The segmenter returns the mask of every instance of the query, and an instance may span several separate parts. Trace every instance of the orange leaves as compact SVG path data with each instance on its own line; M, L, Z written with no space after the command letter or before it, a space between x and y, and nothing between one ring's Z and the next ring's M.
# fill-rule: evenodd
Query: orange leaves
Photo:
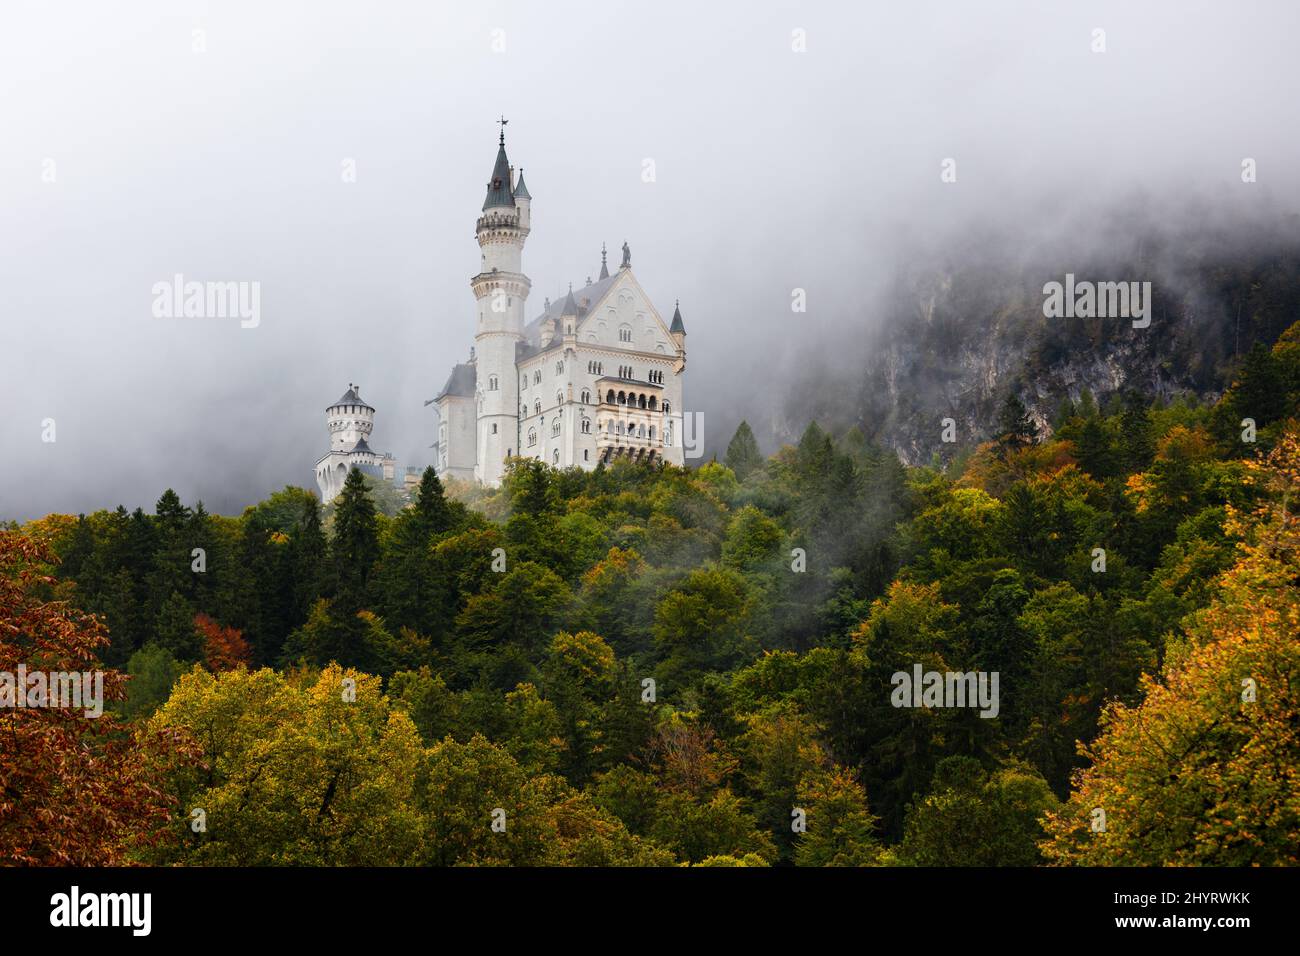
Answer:
M249 664L251 660L251 648L238 629L231 627L224 627L206 614L198 613L194 620L195 629L200 633L204 641L204 658L208 668L214 671L232 670L239 666Z
M158 838L169 815L168 803L159 788L155 771L159 759L184 760L188 753L180 743L168 741L160 754L133 741L108 714L92 718L84 708L40 706L0 709L0 862L21 865L120 865L131 862L131 848ZM107 631L99 621L62 603L39 598L44 568L57 560L47 544L18 532L0 531L0 671L13 675L22 664L30 672L101 674L104 701L123 698L125 675L100 666L96 650L107 641Z

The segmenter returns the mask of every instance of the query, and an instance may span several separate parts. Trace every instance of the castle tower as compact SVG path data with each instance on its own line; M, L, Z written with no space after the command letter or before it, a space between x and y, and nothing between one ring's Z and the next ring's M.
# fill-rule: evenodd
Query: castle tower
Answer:
M531 283L522 272L522 251L530 229L530 198L521 173L517 184L504 147L504 124L503 118L499 149L476 230L481 256L480 272L470 279L476 302L477 319L475 339L477 420L477 458L474 477L486 484L499 485L504 473L505 458L519 453L519 384L515 358L518 344L524 342L525 306Z
M348 452L359 442L369 437L373 430L375 409L359 397L359 386L349 383L349 387L341 398L326 409L328 427L330 434L330 451L335 452Z
M395 461L391 454L374 452L369 446L368 439L374 428L375 409L359 396L359 386L351 384L341 398L326 408L327 424L330 435L330 451L317 461L315 470L323 504L328 504L342 490L348 471L355 467L388 481L392 481Z

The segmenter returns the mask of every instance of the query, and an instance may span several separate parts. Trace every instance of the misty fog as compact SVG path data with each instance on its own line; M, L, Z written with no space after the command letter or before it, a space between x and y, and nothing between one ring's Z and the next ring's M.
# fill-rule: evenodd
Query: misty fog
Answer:
M315 489L311 467L328 446L324 409L353 381L378 412L371 447L397 455L399 469L432 463L433 397L473 342L474 227L504 114L509 159L526 172L534 219L523 262L533 284L529 312L599 271L601 245L630 244L634 274L666 318L679 298L687 332L686 409L703 413L707 451L720 451L738 420L770 410L810 355L834 369L858 361L893 277L920 257L976 247L982 255L1113 244L1117 216L1185 224L1267 222L1297 210L1297 7L1290 2L1214 3L523 3L149 2L7 3L0 17L0 348L7 400L0 437L0 520L153 503L164 488L232 514L288 483ZM152 286L179 273L188 280L260 282L261 320L154 318ZM1242 159L1256 160L1259 181L1242 183ZM792 290L806 290L807 313L791 312ZM940 181L943 160L956 160L956 182ZM57 441L42 441L45 420L56 422Z

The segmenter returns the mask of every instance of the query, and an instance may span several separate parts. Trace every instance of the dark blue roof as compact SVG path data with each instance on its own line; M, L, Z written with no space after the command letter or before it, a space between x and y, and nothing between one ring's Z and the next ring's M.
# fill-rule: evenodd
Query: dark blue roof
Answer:
M685 334L684 325L678 303L675 309L670 328L670 333L680 333Z
M493 207L515 207L515 202L511 191L510 174L510 168L502 138L499 148L491 179L488 184L486 197L482 209L486 210Z
M531 196L526 187L524 182L523 171L521 167L519 179L514 190L514 197L518 199L526 199L530 200Z
M475 394L476 380L476 370L474 366L463 363L455 365L444 387L433 400L437 401L445 396L471 397Z
M327 407L327 409L345 405L359 405L374 410L373 406L370 405L359 397L353 387L349 388L338 401Z

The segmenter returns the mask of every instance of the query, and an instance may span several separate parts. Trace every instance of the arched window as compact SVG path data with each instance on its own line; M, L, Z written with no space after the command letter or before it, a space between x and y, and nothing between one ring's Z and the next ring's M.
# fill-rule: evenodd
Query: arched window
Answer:
M535 400L534 409L534 414L540 415L541 411L541 407L540 400Z
M608 391L606 398L606 404L615 404L615 394L612 389Z
M556 402L557 406L564 403L563 393L561 391L557 391L556 396Z
M587 389L583 389L580 395L580 399L582 404L590 404L590 391Z
M647 407L647 401L645 395L639 395L639 408L644 409Z
M556 375L558 376L562 375L564 370L563 361L558 361L556 364Z
M648 406L650 410L655 410L657 406L657 400L656 396L650 396L648 402Z
M626 325L622 325L619 329L619 340L622 342L632 342L632 330L630 326Z
M553 437L559 436L561 429L561 422L559 418L556 418L553 422L551 431Z
M530 428L528 432L527 440L529 447L535 446L537 442L537 438L536 429Z
M553 464L558 467L559 463L559 448L553 450Z
M666 400L663 404L662 410L665 415L670 413L670 404Z
M653 441L655 434L655 427L651 424L648 429L648 438Z
M589 461L589 450L584 448L583 453L583 457L584 461Z
M646 437L646 427L643 423L638 426L637 433L637 437L642 438Z
M488 387L491 392L499 389L499 381L497 375L490 375L488 381Z
M625 405L627 400L626 397L626 393L620 391L618 394L618 404Z
M591 423L590 419L584 417L581 421L581 432L585 434L589 434L591 430Z
M540 384L542 376L541 370L537 369L534 373L534 384Z

